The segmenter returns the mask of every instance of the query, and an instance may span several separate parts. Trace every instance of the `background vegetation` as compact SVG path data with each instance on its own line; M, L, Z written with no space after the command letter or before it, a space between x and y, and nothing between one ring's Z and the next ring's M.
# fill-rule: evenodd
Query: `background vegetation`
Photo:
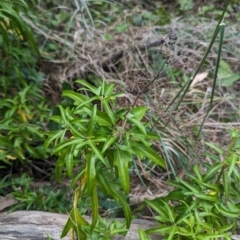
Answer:
M239 123L240 31L237 23L240 19L238 1L193 1L189 0L167 1L67 1L25 1L3 0L0 4L0 47L1 55L0 76L0 167L1 180L0 191L2 196L11 196L19 202L9 209L32 209L66 213L72 211L81 204L81 214L92 214L96 218L95 227L101 229L97 213L104 217L126 216L127 226L115 224L111 229L119 229L114 233L124 233L132 217L155 218L162 224L160 228L147 232L139 231L140 236L146 239L148 233L167 233L172 225L179 227L170 231L190 239L221 236L228 239L228 232L236 232L239 213L239 201L234 197L239 196ZM109 159L109 172L115 168L112 185L108 188L103 179L96 189L90 178L95 179L96 173L82 174L87 163L75 159L90 158L88 146L77 147L82 150L69 156L76 147L65 142L72 143L82 130L86 136L94 129L102 138L110 135L109 139L97 140L95 152L100 159ZM122 151L111 155L119 146L115 136L124 138ZM218 28L219 34L214 31L222 19L226 26ZM136 147L141 144L149 149L143 153ZM85 126L89 119L98 123L91 127ZM79 103L86 110L76 113ZM82 198L76 193L76 185L83 193ZM129 163L120 166L122 158L128 159ZM87 224L82 234L91 233ZM195 225L205 218L206 225ZM120 193L115 196L109 189L114 189ZM96 163L96 172L104 166ZM110 97L101 105L102 97ZM223 20L222 15L227 3L227 7ZM86 121L79 123L79 116ZM103 79L111 85L103 85ZM78 180L85 188L79 188ZM72 209L72 197L76 201Z

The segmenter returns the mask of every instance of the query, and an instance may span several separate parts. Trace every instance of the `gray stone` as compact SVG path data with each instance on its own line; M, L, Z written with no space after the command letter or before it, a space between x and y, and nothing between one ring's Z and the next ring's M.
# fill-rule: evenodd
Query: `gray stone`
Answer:
M64 214L51 213L38 211L19 211L8 214L4 213L0 213L0 240L45 240L48 234L52 240L60 240L60 236L63 228L67 220L68 216ZM154 222L138 219L132 221L131 227L128 233L125 237L121 236L116 236L113 240L135 240L139 239L138 234L138 228L147 229L156 226ZM155 240L161 239L159 236L154 236L150 239ZM64 240L68 240L69 236L62 239ZM91 221L91 219L89 218L86 220Z

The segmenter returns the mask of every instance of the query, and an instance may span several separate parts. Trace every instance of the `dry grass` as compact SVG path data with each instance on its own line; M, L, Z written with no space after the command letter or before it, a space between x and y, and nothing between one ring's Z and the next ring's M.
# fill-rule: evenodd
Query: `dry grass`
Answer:
M173 174L178 173L180 177L184 177L183 169L187 172L189 166L202 161L209 161L204 154L206 150L205 141L217 144L224 148L228 143L228 136L226 130L232 127L239 127L239 82L228 88L217 85L213 106L204 124L200 138L196 138L196 132L203 120L209 106L211 88L213 80L213 75L218 49L218 43L216 42L208 58L208 65L201 70L201 74L194 82L177 111L174 110L174 105L166 112L166 108L189 77L193 75L206 49L217 24L214 20L193 17L172 19L171 25L158 26L156 32L156 25L141 27L130 26L127 31L121 32L116 31L116 27L124 22L133 12L128 11L117 18L116 22L110 26L103 25L95 29L89 25L84 29L78 20L82 17L77 13L67 33L67 22L55 29L46 28L46 21L43 17L40 23L36 24L30 23L37 34L43 39L45 44L50 42L59 46L59 50L51 55L43 51L43 58L40 64L42 69L47 75L45 83L47 95L51 95L54 102L59 101L62 82L66 81L73 85L73 81L79 78L89 78L89 74L92 73L99 78L117 84L117 89L124 92L123 98L118 101L121 106L134 102L137 94L154 78L165 61L165 56L169 57L169 64L165 66L155 81L151 84L146 92L141 95L137 102L138 105L147 105L151 111L147 117L152 123L152 129L159 134L161 141L154 145L168 162L167 172L163 172L157 166L137 161L135 172L132 182L132 193L133 202L142 201L141 196L154 195L158 196L167 190L166 179L171 178ZM231 67L234 72L240 71L240 65L239 58L240 54L239 25L227 22L224 41L222 57ZM150 43L157 42L167 37L171 29L177 32L178 38L177 43L173 45L174 50L162 44L154 48L148 48ZM117 53L123 55L114 64L109 61ZM111 40L105 40L105 35L112 36ZM181 50L181 55L177 54Z

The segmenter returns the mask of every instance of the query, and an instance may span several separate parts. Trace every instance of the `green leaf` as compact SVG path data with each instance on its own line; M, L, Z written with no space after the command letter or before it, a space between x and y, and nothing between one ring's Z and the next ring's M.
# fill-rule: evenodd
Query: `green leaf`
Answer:
M228 176L226 171L223 171L223 183L224 191L226 199L227 201L229 198L230 194L231 182L231 178L229 177Z
M55 165L55 174L58 181L61 182L62 180L62 173L65 162L64 164L64 156L61 156L61 154L57 161Z
M151 143L148 138L148 132L147 135L144 134L137 129L138 128L132 127L134 128L131 128L128 132L131 137L131 139L134 143L136 141L134 140L139 141L144 144L144 145L148 147Z
M219 184L210 184L202 182L201 185L208 188L208 189L218 192L220 192L221 189Z
M105 143L101 151L102 155L108 148L109 150L111 146L115 143L118 138L118 136L109 136L105 142Z
M138 106L140 107L136 107L131 110L130 113L133 117L140 121L143 117L148 109L147 107L143 106Z
M174 226L170 226L163 224L159 224L159 227L153 228L146 230L146 233L149 234L159 234L163 235L168 234L171 232L172 232L172 227Z
M216 163L210 167L204 175L203 177L203 181L206 182L211 179L216 177L216 173L223 167L223 163Z
M101 126L105 126L109 127L112 126L111 120L108 114L104 112L98 111L97 110L96 117L96 122Z
M126 23L126 24L117 25L115 28L117 31L117 32L121 32L119 33L124 32L128 30L130 25Z
M58 105L59 111L60 109L61 120L61 124L62 124L66 125L68 122L66 118L65 109L60 105Z
M185 196L182 190L176 189L177 190L173 190L169 192L169 194L164 198L167 200L174 200L172 201L176 200L174 201L184 200Z
M219 79L218 81L220 86L230 87L233 86L234 83L240 79L240 74L238 73L234 73L228 77Z
M151 240L151 238L147 235L143 229L139 228L138 227L138 232L140 240Z
M196 175L199 181L202 182L202 175L199 169L198 165L194 165L194 169L193 167L194 172Z
M199 193L199 190L193 185L188 182L183 180L183 179L176 177L178 178L176 178L179 183L180 183L195 194L195 193Z
M172 225L174 226L171 226L170 231L170 233L168 237L169 240L172 239L174 239L174 235L177 234L178 228L176 225Z
M221 59L219 64L218 75L218 82L220 86L225 86L229 87L233 85L234 83L240 79L240 74L238 73L234 73L231 68L229 64L225 61Z
M65 237L68 233L70 229L74 229L75 233L77 234L77 238L82 240L86 240L87 239L87 235L84 232L81 227L83 225L88 226L89 224L81 215L77 208L73 208L71 211L67 222L66 225L65 225L61 235L61 238Z
M99 206L98 201L97 189L95 186L92 192L92 207L91 209L92 213L92 217L91 232L93 231L97 223L99 214L98 211Z
M90 114L91 110L92 110L91 107L90 103L96 100L99 100L99 97L98 96L94 96L90 98L87 98L87 100L80 104L78 104L75 111L78 110L78 111L80 110L83 112L81 113L86 113ZM85 107L87 108L84 108Z
M128 168L129 161L132 161L132 154L129 153L118 148L114 151L114 165L117 166L118 172L119 177L121 185L123 189L126 194L129 194L130 187L129 172L128 173L129 167Z
M125 198L123 194L121 193L123 192L116 191L112 191L113 196L115 200L119 199L121 202L123 206L123 209L126 222L126 226L129 230L132 218L131 211L129 207L129 204L127 203Z
M109 98L111 96L114 89L114 84L108 84L104 81L103 80L102 87L102 94L105 98Z
M91 147L93 151L96 155L104 164L105 165L107 166L107 163L105 159L99 150L96 146L95 144L94 146L93 140L92 142L89 138L89 140L84 143L86 143Z
M229 210L235 212L233 211L238 212L240 211L240 205L238 204L233 203L235 202L232 203L228 201L227 204L227 206Z
M153 161L156 164L164 168L166 167L165 163L163 158L159 156L156 152L149 147L141 145L137 144L139 145L136 145L132 146L132 149L137 152L139 152L149 159Z
M95 120L97 110L97 106L98 105L94 104L91 117L89 123L88 129L87 131L89 136L91 136L93 132L95 121L96 123L96 118Z
M62 96L71 98L72 99L75 101L75 104L80 104L84 102L88 99L88 97L82 94L75 92L71 90L65 90L64 92L63 90Z
M64 142L59 144L53 149L52 154L56 153L60 151L66 147L70 145L75 145L75 149L78 149L82 147L88 143L89 142L81 138L74 138L72 139L67 140Z
M169 220L171 222L175 222L175 216L176 218L174 211L170 206L169 203L164 201L165 200L160 200L163 205L164 205L166 210L168 214Z
M13 148L13 144L12 143L9 139L10 138L0 135L0 143L1 147L5 146L9 148Z
M218 201L218 197L214 195L215 196L208 194L198 193L194 193L195 196L200 199L210 201L217 202Z
M97 177L98 183L100 185L101 189L106 191L106 193L112 196L114 195L114 194L109 184L109 183L105 177L103 172L99 171L96 177Z
M86 155L86 161L87 167L86 165L87 171L87 190L88 196L91 196L93 194L94 186L95 188L96 168L95 164L96 160L96 155L93 154L93 152Z
M67 173L67 175L70 179L71 178L73 177L73 156L74 146L72 145L68 147L66 152L67 152L65 157L65 161Z
M158 21L154 24L161 25L166 25L170 23L171 21L170 15L167 12L164 7L160 6L162 7L159 7L155 12L154 10L154 15L157 15L158 17Z
M154 218L163 223L169 222L170 221L167 211L161 203L163 203L157 199L153 200L144 199L144 200L148 205L149 206L159 215Z
M136 119L131 115L127 115L128 122L129 121L133 123L133 124L137 126L142 133L146 135L146 129L143 123L141 122L137 119Z
M215 150L219 155L223 155L223 149L211 143L205 142L205 144Z
M80 80L76 80L75 82L80 83L80 84L85 86L86 87L88 88L86 89L93 93L97 96L101 95L100 94L100 88L97 88L90 84L84 80L78 79Z
M229 159L230 164L229 167L227 175L227 176L229 179L231 175L234 170L234 169L236 165L236 161L237 163L238 158L237 154L231 154L230 158Z
M200 240L207 240L218 239L222 239L222 238L226 239L226 235L229 235L227 234L199 234L197 239ZM227 238L230 239L232 238Z
M87 130L85 129L84 128L84 123L79 123L79 121L77 125L76 123L78 122L71 121L73 122L68 122L68 126L72 135L77 138L83 139L85 138L83 134L82 135L80 131L83 130L84 133ZM73 126L74 125L76 126Z
M107 100L103 100L102 102L108 115L111 120L111 122L114 126L116 122L116 120L115 115L112 110L110 106L109 105L108 101Z
M238 212L234 212L230 211L223 206L223 205L221 206L217 204L214 204L215 207L219 213L226 217L231 218L238 218L240 215L240 209Z
M52 131L49 135L49 137L45 140L44 145L44 150L46 153L47 149L51 143L54 143L52 142L56 139L63 138L61 137L65 136L65 134L66 130L55 130L57 131ZM56 145L56 142L55 143Z

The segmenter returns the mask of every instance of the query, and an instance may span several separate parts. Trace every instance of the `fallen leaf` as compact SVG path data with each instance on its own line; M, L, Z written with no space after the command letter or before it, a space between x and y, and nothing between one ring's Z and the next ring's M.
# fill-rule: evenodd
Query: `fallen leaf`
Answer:
M15 204L19 202L18 201L14 199L11 195L5 197L1 196L0 197L0 211L1 211L6 208Z
M194 85L195 85L199 82L203 81L208 75L208 72L201 72L203 73L198 73L196 76L193 80L190 86L190 87L194 87Z

